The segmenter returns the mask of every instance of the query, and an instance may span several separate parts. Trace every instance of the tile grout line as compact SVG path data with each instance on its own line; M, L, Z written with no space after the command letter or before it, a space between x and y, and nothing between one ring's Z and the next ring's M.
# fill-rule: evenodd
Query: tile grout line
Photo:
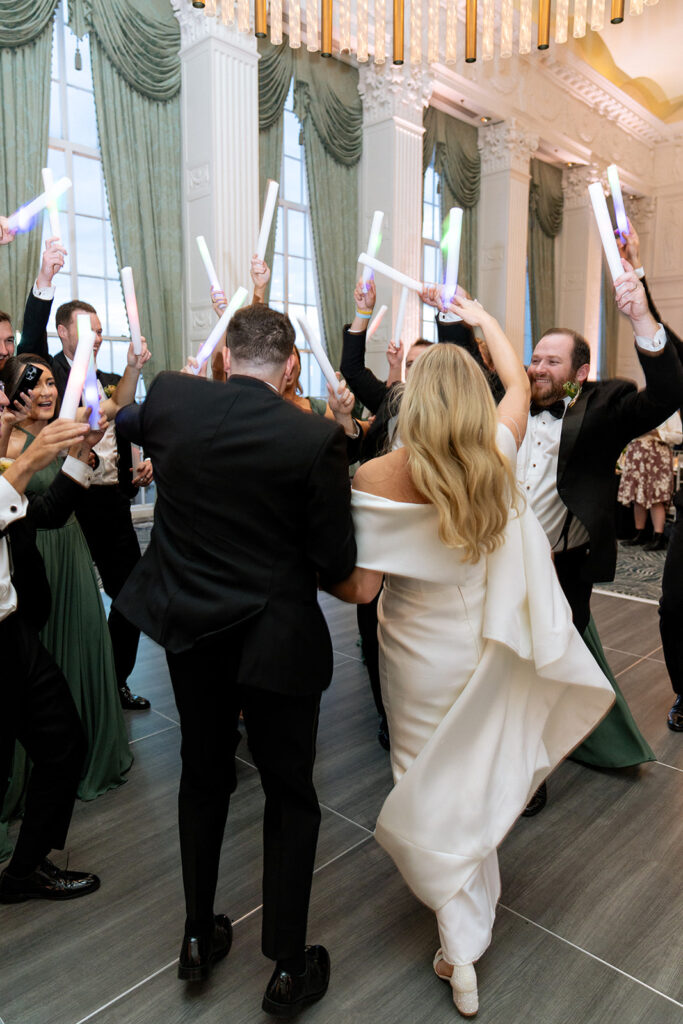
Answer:
M174 724L175 725L170 725L164 728L148 734L129 740L129 745L132 745L143 740L159 735L178 727Z
M656 759L654 763L664 767L666 767L672 770L683 773L683 769L668 764L660 761Z
M179 727L180 727L180 723L174 719L160 712L155 709L152 709L156 714L168 721Z
M615 674L614 678L617 679L626 672L632 669L632 668L646 660L648 660L654 652L660 649L662 645L660 643L658 646L648 653L640 658L632 664L623 669L618 673Z
M152 973L79 1020L75 1024L85 1024L92 1019L161 974L178 964L178 956L175 959ZM368 841L371 836L365 836L315 869L313 873L314 876L332 864ZM261 909L264 904L260 904L232 922L233 928L246 920Z
M656 606L660 603L658 600L643 598L597 588L593 588L593 593L602 595L603 596L613 597Z
M595 954L558 934L507 906L499 902L498 906L524 921L550 935L580 952L645 988L677 1006L683 1008L683 1003L679 1002L673 998L605 960Z

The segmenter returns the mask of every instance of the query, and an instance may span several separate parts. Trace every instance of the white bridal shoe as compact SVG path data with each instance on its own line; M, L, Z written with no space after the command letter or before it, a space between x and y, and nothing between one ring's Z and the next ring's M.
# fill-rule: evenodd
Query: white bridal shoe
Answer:
M445 960L440 947L435 954L433 964L436 975L451 985L454 1003L460 1014L465 1017L474 1017L477 1013L479 1007L476 974L473 964L461 965L452 965L452 971L450 975L440 972L439 967L445 968L450 966Z

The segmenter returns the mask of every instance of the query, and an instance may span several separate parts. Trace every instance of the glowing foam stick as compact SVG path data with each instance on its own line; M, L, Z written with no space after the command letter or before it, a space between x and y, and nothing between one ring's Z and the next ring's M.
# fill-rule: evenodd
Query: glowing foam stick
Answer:
M100 399L94 358L91 352L91 354L86 374L83 391L83 400L85 405L91 409L89 420L90 425L92 429L97 430L99 423L100 411Z
M77 315L78 333L78 341L61 406L59 418L74 420L79 406L85 383L89 363L92 356L95 342L95 334L91 326L90 313ZM96 404L99 410L99 398Z
M214 327L210 334L199 350L197 357L198 366L193 372L197 374L202 365L209 359L228 326L230 320L234 314L244 303L248 295L247 288L239 287L231 298L225 311Z
M69 178L63 177L55 184L50 192L44 192L12 214L9 218L9 229L14 232L26 232L34 226L36 216L60 195L73 186Z
M365 253L361 253L358 258L358 262L369 267L374 271L388 278L401 286L417 292L421 292L423 288L423 284L416 279L411 278L390 266Z
M450 304L456 292L458 280L461 238L463 212L462 208L450 208L449 221L443 244L447 255L445 284L444 289L444 305Z
M304 315L297 313L296 317L306 340L307 344L315 358L325 378L336 395L339 395L341 387L328 357L323 348L319 338Z
M367 251L371 256L375 257L379 249L381 242L381 231L384 213L382 211L375 211L373 217L367 249ZM368 285L373 275L371 267L365 266L362 273L362 283L365 291L367 291Z
M366 338L370 338L376 331L380 325L388 309L387 305L382 305L368 327L366 334Z
M611 190L617 226L623 243L629 231L628 221L624 205L622 192L616 165L610 165L607 169L608 182Z
M49 217L51 237L56 237L61 239L61 232L58 207L56 200L52 195L54 188L54 182L52 170L49 168L43 168L41 172L46 195L50 196L47 205Z
M140 355L142 351L142 344L138 310L132 271L132 267L123 267L120 273L126 308L131 334L131 338L133 345L133 350L136 355Z
M608 210L602 185L600 182L593 182L588 188L598 229L601 237L603 248L613 280L615 280L624 273L611 221Z
M402 331L406 305L408 294L408 288L404 286L401 291L394 331L394 341L396 345L399 345Z
M212 287L215 291L220 291L222 288L206 242L204 236L196 236L196 242L209 279Z
M267 185L267 189L260 229L257 244L256 253L259 259L264 260L265 254L271 230L272 222L276 206L279 186L278 182L269 179Z

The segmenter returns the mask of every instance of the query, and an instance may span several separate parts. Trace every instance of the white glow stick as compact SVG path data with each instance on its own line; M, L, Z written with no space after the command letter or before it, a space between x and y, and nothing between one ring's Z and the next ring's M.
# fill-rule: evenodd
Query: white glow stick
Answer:
M142 351L142 344L138 310L133 277L132 268L128 266L121 269L120 273L128 319L131 333L131 338L133 345L133 350L136 355L140 355Z
M216 291L220 291L222 288L204 236L196 236L196 242L209 279L212 287Z
M445 241L447 257L446 274L444 294L444 305L450 304L456 292L458 280L463 212L462 208L450 208L449 223Z
M400 343L403 324L408 293L408 288L404 286L401 291L398 307L394 331L394 342L397 347Z
M78 333L78 341L60 410L59 418L74 420L79 405L83 391L89 363L92 356L95 342L95 334L91 326L90 313L86 313L77 315Z
M384 213L381 211L375 211L373 217L367 248L367 252L374 257L377 255L381 241L381 231ZM369 281L372 277L372 268L365 266L362 273L362 284L366 292Z
M388 309L388 305L382 305L373 319L367 329L366 336L369 339L376 331L380 325Z
M226 309L201 347L197 356L198 367L192 371L197 375L201 367L210 357L227 328L229 322L233 315L244 303L248 295L247 288L239 287L230 300Z
M304 315L297 313L296 317L309 347L317 362L325 378L337 396L339 395L341 388L340 383L330 362L328 357L323 348L319 338L315 333Z
M17 232L24 232L30 230L33 225L33 221L36 216L60 195L73 186L69 178L63 176L53 187L50 193L44 192L12 214L8 219L9 230Z
M617 166L613 164L607 168L607 176L611 191L617 225L622 241L625 241L625 237L629 232L628 221L625 209L619 178Z
M613 280L615 280L624 273L611 221L608 210L602 185L599 181L588 185L589 192L598 229L601 237L603 248Z
M267 185L267 189L260 229L257 243L256 254L261 261L265 258L265 254L271 230L272 222L276 206L279 186L278 182L269 179Z
M86 374L83 391L83 400L85 405L91 409L89 420L90 425L92 429L96 430L99 424L100 400L94 357L91 353Z
M50 196L48 200L47 207L49 217L51 237L56 237L61 239L61 232L58 207L56 200L52 195L54 188L54 182L52 170L49 168L43 168L41 173L46 194Z
M419 281L408 276L388 265L365 253L361 253L358 258L358 262L369 267L374 271L388 278L401 286L417 292L421 292L423 288L423 284Z

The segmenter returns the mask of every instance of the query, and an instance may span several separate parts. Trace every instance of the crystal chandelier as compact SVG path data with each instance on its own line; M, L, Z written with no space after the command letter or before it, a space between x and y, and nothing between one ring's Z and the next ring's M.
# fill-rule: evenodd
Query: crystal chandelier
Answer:
M269 37L273 45L282 43L285 26L288 32L290 48L300 48L303 39L308 50L329 58L333 53L354 54L360 64L372 58L375 64L384 64L390 50L394 64L402 65L406 60L413 65L443 63L451 65L463 59L467 63L494 59L496 48L501 58L510 58L513 53L528 54L534 48L546 51L553 40L556 44L566 43L570 29L574 38L584 37L588 30L600 32L608 22L615 25L623 22L628 2L628 15L642 15L645 6L654 6L659 0L482 0L408 0L406 13L406 0L393 0L392 17L387 14L387 0L269 0L217 0L191 0L193 6L226 25L235 25L240 32L253 32L258 37Z

